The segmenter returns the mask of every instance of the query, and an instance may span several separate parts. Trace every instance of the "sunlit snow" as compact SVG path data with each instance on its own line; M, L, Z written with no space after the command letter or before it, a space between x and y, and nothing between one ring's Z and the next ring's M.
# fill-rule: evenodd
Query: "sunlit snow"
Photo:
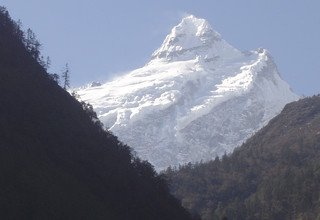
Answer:
M299 98L280 77L270 54L265 49L243 53L234 48L221 38L220 34L213 30L206 20L188 16L177 25L166 38L161 47L153 53L151 61L141 68L124 75L104 84L80 89L77 91L81 99L92 104L102 122L124 142L133 147L139 156L151 162L157 170L190 162L205 161L229 152L239 145L281 111L285 104Z

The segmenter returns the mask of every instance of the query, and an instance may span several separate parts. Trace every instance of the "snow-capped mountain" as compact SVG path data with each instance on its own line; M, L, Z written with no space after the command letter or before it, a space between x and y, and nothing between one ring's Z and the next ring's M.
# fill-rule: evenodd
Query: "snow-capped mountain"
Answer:
M191 15L182 19L181 23L174 27L159 49L154 52L150 61L144 66L105 84L84 88L77 91L81 99L92 104L102 122L122 141L132 147L142 159L146 159L154 165L157 170L161 170L167 167L189 162L206 161L230 152L239 145L281 111L285 104L300 98L291 91L287 83L281 79L271 55L264 49L248 52L241 52L222 39L221 35L212 29L206 20L197 18Z

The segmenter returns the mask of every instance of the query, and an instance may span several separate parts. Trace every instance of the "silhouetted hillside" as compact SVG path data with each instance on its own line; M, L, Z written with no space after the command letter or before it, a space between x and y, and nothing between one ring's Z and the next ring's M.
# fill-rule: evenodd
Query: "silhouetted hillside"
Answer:
M224 216L233 219L320 219L320 115L320 96L314 96L287 105L279 116L275 117L270 123L229 156L224 156L222 160L217 159L209 163L185 166L176 171L171 169L167 170L167 176L170 181L172 192L181 200L184 206L194 212L199 212L204 219L219 219Z
M57 85L46 72L44 66L39 64L39 45L36 40L28 38L20 29L18 24L13 22L4 8L0 8L0 182L0 219L190 219L189 215L179 204L178 200L171 196L164 180L158 176L149 164L133 157L129 147L120 143L115 136L103 130L99 122L92 122L96 115L88 108L83 111L84 106Z

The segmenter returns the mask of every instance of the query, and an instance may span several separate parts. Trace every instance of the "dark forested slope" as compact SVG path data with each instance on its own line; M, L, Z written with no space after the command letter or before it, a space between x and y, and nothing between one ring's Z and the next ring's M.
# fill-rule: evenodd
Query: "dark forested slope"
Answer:
M37 41L25 37L18 24L13 22L4 8L0 8L0 208L0 219L190 219L189 215L169 193L165 181L158 176L148 163L142 162L131 155L130 148L120 143L115 136L104 131L101 127L99 122L93 122L94 114L90 109L83 110L83 106L65 91L59 87L55 81L49 77L40 61Z
M221 160L217 159L209 163L185 166L176 171L168 169L167 174L173 193L181 200L183 205L190 210L199 212L204 219L219 219L224 216L233 219L320 219L320 96L314 96L287 105L279 116L275 117L270 123L229 156L224 156Z

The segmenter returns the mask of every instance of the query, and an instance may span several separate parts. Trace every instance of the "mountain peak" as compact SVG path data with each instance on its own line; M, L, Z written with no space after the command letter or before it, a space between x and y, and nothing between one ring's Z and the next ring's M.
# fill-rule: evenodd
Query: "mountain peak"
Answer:
M208 21L204 19L195 17L194 15L191 15L184 17L179 24L172 29L172 32L174 32L174 34L179 35L183 34L192 36L200 38L211 37L212 35L216 37L216 38L220 38L220 34L214 31L213 30L210 25Z
M133 147L142 158L148 160L159 170L165 169L169 166L176 166L189 162L206 161L229 152L239 145L281 111L285 104L299 98L290 90L289 85L280 78L276 66L271 57L264 48L249 52L241 52L230 45L215 31L211 27L207 21L191 15L182 19L180 23L174 27L164 41L161 47L154 53L151 61L146 65L105 84L100 87L82 89L78 91L81 99L92 104L96 110L101 121L125 143Z
M222 39L220 34L214 30L212 28L207 20L200 18L198 18L193 15L188 15L182 19L180 23L174 27L172 29L170 33L165 39L162 45L153 53L152 58L153 60L158 59L166 61L177 61L194 59L201 56L205 54L206 58L210 57L211 58L222 56L224 52L228 51L232 53L239 52Z

